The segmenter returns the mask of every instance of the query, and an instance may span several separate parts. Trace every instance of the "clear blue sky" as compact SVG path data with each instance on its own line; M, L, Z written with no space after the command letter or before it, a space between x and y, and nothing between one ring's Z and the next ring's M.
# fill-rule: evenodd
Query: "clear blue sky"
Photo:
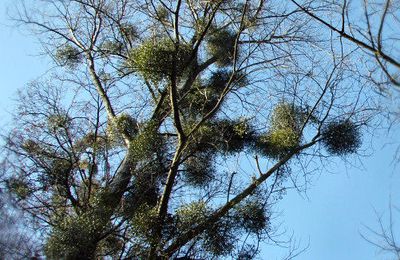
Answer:
M360 235L365 229L363 225L378 228L376 215L374 210L387 216L390 195L394 204L400 205L400 175L392 163L396 149L399 142L400 131L394 131L389 134L381 133L381 137L374 140L372 144L375 150L373 156L362 159L363 168L346 167L342 161L337 160L335 164L329 167L330 173L322 170L320 177L313 181L313 186L308 189L307 198L294 192L289 192L279 205L282 215L277 221L283 222L282 229L286 229L288 235L293 233L295 238L305 247L309 242L309 247L307 251L294 259L303 260L365 260L388 259L386 255L381 254L372 246L362 239ZM41 57L36 55L41 51L36 39L26 34L22 34L18 29L6 25L12 23L6 19L6 7L13 1L3 0L0 6L0 94L0 130L5 129L10 121L9 113L13 108L16 91L30 81L45 73L50 65ZM260 259L279 259L286 252L272 247L263 246L263 252ZM359 165L357 157L350 157L349 161L353 160ZM370 137L368 135L366 139L368 146ZM383 146L396 141L397 144ZM400 232L400 218L397 223Z

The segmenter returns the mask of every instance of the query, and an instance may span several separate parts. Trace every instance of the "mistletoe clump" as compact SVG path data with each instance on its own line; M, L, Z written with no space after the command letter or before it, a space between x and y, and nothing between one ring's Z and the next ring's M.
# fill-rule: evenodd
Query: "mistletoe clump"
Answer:
M71 69L76 67L81 61L82 57L81 51L77 48L69 44L67 44L57 49L57 50L55 54L55 59L63 66L65 66L71 68Z
M273 158L278 159L286 154L300 145L301 137L300 131L305 120L304 115L300 109L286 102L282 102L275 107L272 113L270 130L265 134L261 135L255 143L256 149L264 155Z
M129 139L133 139L136 135L138 132L138 122L133 118L129 115L124 113L117 116L113 119L109 121L107 128L108 139L112 142L117 143L122 143L122 139L123 135L127 136Z
M185 70L187 69L192 52L191 46L187 44L182 44L176 45L172 40L163 38L165 39L152 39L145 42L138 47L130 51L128 58L128 66L130 67L138 73L144 78L151 81L158 82L171 76L174 74L178 77L182 76Z
M78 216L61 217L60 221L56 227L53 230L46 243L45 252L48 259L77 259L85 256L81 249L81 248L85 247L89 253L96 245L93 241L88 241L86 237L96 237L100 234L98 232L104 228L104 222L96 214L90 213L86 213ZM90 255L85 257L91 257Z
M184 164L185 168L185 173L184 177L185 181L189 184L196 187L200 187L205 185L209 183L212 179L215 173L215 169L213 164L212 157L213 155L208 152L200 152L202 153L197 153L186 160Z
M245 229L247 232L258 233L267 227L269 219L266 215L264 207L260 202L256 201L249 201L237 207L235 212L234 217L241 228Z
M217 121L214 127L216 132L216 133L220 132L219 139L219 146L220 150L230 154L237 153L243 150L247 144L253 141L253 134L254 132L250 124L245 120L239 119L241 120L225 120Z
M116 55L120 54L123 50L123 45L121 42L117 41L105 40L101 45L100 49L103 55L105 56L112 55Z
M72 120L68 115L64 114L53 114L55 115L50 115L47 120L48 126L48 128L52 130L63 129L68 129L72 122Z
M225 67L232 64L234 56L235 50L236 35L228 30L218 30L213 33L209 38L207 42L207 49L210 56L218 58L216 63L218 67Z
M24 180L20 177L16 177L16 176L8 179L6 182L7 189L19 199L25 199L33 193L32 187L30 187L29 183L25 180Z
M143 127L132 140L129 149L130 154L135 161L148 160L152 160L159 154L163 152L164 148L164 141L160 134L158 133L157 128L157 124L152 121L146 123Z
M361 135L359 127L353 122L349 120L338 120L340 121L331 122L326 125L323 130L322 133L323 138L322 141L326 148L329 153L336 155L343 155L356 152L361 144Z

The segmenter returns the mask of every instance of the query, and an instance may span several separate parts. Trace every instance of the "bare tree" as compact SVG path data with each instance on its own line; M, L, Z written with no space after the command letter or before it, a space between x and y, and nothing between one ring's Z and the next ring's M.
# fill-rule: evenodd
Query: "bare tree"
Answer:
M369 72L370 79L381 85L388 83L392 84L396 86L400 86L399 72L400 68L400 54L398 46L400 33L399 28L400 9L398 1L386 0L370 2L366 0L360 1L344 1L340 3L329 5L324 1L308 1L302 2L291 0L297 7L325 28L333 32L342 38L354 44L369 55L373 57L380 70L370 67ZM324 18L327 11L332 14L336 13L336 16L330 16L331 20ZM377 73L382 72L387 80L382 81Z
M400 259L400 243L396 235L396 231L398 230L395 226L395 219L399 212L399 209L391 204L389 207L389 214L388 219L384 218L382 214L376 213L378 219L379 229L374 229L370 227L366 226L367 231L362 234L362 237L377 248L383 253L390 255L392 260L393 259L397 260Z

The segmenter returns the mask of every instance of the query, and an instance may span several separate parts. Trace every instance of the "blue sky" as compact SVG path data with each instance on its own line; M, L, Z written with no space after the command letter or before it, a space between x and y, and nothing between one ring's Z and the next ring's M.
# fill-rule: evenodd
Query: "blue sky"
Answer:
M294 259L305 260L348 260L361 259L365 260L382 259L389 259L387 255L381 254L361 237L360 233L367 232L363 225L378 229L376 212L383 214L384 218L388 216L389 198L395 204L400 205L400 176L393 162L395 151L400 143L398 139L400 132L394 129L389 133L382 131L379 137L370 142L370 136L365 137L367 145L372 145L374 152L372 156L361 159L361 167L357 157L351 157L347 159L360 167L354 167L344 164L341 160L336 160L327 168L330 172L321 168L321 174L313 182L306 194L299 194L294 191L289 192L278 205L282 215L277 221L282 222L282 230L286 229L288 235L293 234L303 247L310 243L307 251ZM5 7L13 1L3 1L0 7L0 91L0 130L6 129L10 121L9 114L13 109L16 91L32 80L46 72L50 65L43 57L37 56L40 50L37 40L13 27L7 26L12 23L7 19ZM263 246L261 259L279 259L286 251L275 247ZM396 226L400 227L400 218Z

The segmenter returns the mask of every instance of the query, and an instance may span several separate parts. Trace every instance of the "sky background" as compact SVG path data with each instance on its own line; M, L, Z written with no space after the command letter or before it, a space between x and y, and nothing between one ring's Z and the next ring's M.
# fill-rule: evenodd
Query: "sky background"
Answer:
M301 260L363 260L390 259L388 255L383 254L362 238L360 234L368 234L365 225L378 230L377 213L382 215L384 220L388 220L390 197L393 204L400 205L400 167L396 167L394 159L396 150L400 144L400 132L395 127L391 132L379 131L377 137L372 140L370 136L365 137L365 145L373 148L373 156L361 158L362 166L358 158L354 156L347 159L356 168L337 159L326 169L322 169L319 177L315 179L305 195L291 190L278 205L280 216L276 221L282 223L281 230L286 230L288 236L292 234L298 243L304 247L308 245L307 251L294 259ZM16 92L29 82L44 74L51 65L44 57L37 55L40 51L40 46L35 38L15 27L11 26L12 22L7 18L6 9L12 1L2 0L0 6L0 132L10 128L10 116L15 106ZM279 259L286 253L286 249L278 249L273 246L263 246L260 259ZM400 231L400 214L398 214L397 228ZM400 232L396 233L400 241Z

